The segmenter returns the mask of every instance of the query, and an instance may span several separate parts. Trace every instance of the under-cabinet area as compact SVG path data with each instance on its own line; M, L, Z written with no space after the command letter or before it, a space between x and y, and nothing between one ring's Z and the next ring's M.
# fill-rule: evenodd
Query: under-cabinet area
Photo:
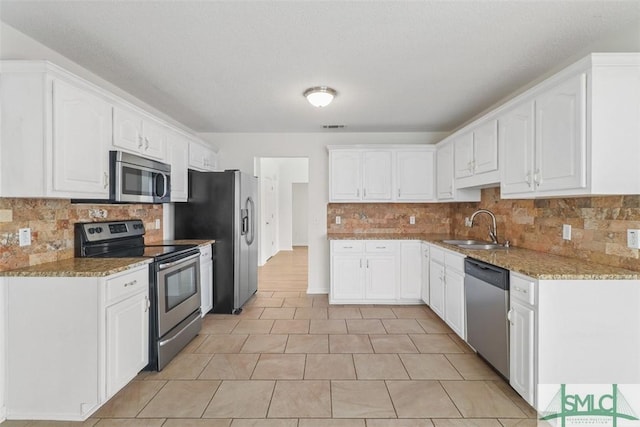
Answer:
M330 236L331 277L330 304L426 304L462 339L467 340L467 309L465 273L465 258L470 257L511 270L506 312L502 314L502 321L508 322L508 364L507 378L514 390L534 407L543 409L548 402L538 401L539 385L557 384L637 383L640 379L640 314L637 309L640 298L640 279L635 272L517 248L494 250L474 250L457 248L440 242L441 238L415 237L411 240L394 239L377 240L374 235L352 234L348 240L336 235ZM475 300L482 300L476 289Z

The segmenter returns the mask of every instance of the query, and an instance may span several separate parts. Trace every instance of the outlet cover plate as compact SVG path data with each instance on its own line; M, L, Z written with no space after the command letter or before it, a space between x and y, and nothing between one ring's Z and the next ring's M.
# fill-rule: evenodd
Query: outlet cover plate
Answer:
M640 249L640 230L636 229L628 229L627 232L627 244L628 248L636 249Z
M563 224L562 232L562 236L564 240L571 240L571 225L567 224Z
M336 216L335 219L335 223L336 225L340 225L341 223L341 216Z
M29 228L22 228L20 229L19 230L19 246L27 246L31 245L31 229Z

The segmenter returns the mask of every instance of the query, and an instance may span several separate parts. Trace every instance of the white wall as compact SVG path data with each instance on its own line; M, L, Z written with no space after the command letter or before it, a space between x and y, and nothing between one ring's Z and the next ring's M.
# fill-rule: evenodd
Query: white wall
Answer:
M423 132L409 133L347 133L321 132L317 133L200 133L201 137L219 148L220 162L221 168L237 168L248 173L254 173L254 157L307 157L309 161L309 227L308 231L309 241L309 293L327 293L329 288L329 246L326 237L326 208L328 201L328 158L327 145L353 144L403 144L434 143L444 138L448 134Z
M292 223L292 246L308 246L308 229L309 225L308 216L308 183L292 183L292 210L293 214Z

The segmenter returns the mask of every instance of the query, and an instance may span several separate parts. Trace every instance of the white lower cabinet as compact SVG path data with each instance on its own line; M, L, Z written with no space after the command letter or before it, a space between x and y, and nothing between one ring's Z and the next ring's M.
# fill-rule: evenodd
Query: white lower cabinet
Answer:
M401 263L401 271L400 294L400 299L422 300L422 289L423 285L422 276L422 267L423 263L422 252L422 243L419 241L400 242L401 255L400 253Z
M429 285L430 295L430 299L429 303L432 310L446 322L461 338L466 339L466 326L464 287L464 255L444 249L440 247L431 245L430 250L430 280Z
M421 298L424 303L428 305L430 302L430 268L430 256L429 245L423 241L421 244L421 267L422 271L421 284Z
M422 247L420 241L374 240L359 241L355 240L332 240L331 245L331 272L330 303L335 304L350 303L418 304L423 302Z
M148 363L149 316L148 309L149 267L145 264L107 277L7 277L8 301L7 308L7 419L38 419L80 421L86 419L119 390L137 375Z
M200 275L201 297L201 314L203 318L213 307L213 270L212 249L212 245L200 246Z

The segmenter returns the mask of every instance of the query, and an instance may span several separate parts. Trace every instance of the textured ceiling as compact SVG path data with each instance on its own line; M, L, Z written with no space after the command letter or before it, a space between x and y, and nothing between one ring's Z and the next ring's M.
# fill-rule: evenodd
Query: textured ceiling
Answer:
M322 132L322 124L345 124L348 131L450 131L525 84L623 28L640 28L640 1L351 1L86 1L1 1L0 19L195 130L203 132ZM305 88L327 84L340 92L332 105L320 110L311 107L301 95Z

